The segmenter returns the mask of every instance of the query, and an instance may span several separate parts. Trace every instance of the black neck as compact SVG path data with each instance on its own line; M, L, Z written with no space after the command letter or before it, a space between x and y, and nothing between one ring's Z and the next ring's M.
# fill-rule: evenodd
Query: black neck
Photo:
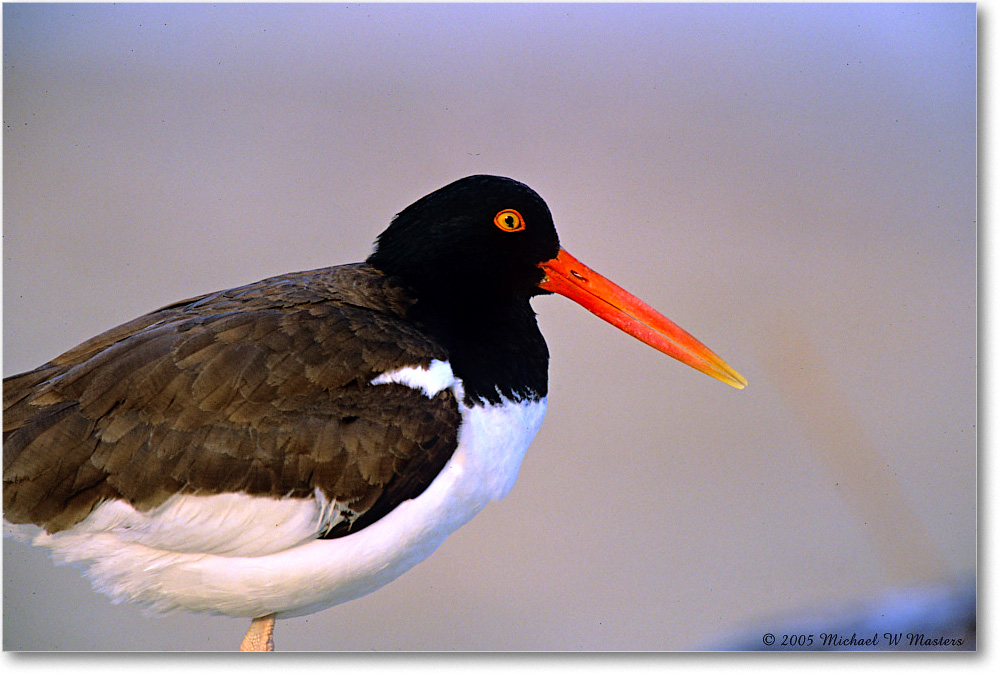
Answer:
M463 381L466 405L499 404L504 399L513 401L540 400L547 395L548 350L527 297L494 299L475 296L465 298L452 296L446 301L438 302L419 300L411 310L412 318L446 347L453 373Z

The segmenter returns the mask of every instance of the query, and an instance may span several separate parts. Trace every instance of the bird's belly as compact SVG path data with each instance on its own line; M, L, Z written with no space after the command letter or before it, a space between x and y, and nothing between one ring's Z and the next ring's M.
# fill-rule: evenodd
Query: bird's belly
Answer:
M243 513L257 511L267 516L288 508L288 502L296 502L303 513L294 517L282 516L290 529L282 534L289 546L274 552L233 555L239 551L218 554L218 547L205 547L201 551L157 549L158 542L137 537L135 532L106 526L108 509L132 509L123 502L104 504L77 526L54 535L40 535L34 543L51 547L57 561L83 563L96 589L118 600L138 601L159 612L180 609L253 617L274 613L285 617L306 614L365 595L383 586L429 556L452 533L493 500L503 498L512 487L525 452L541 423L546 408L544 400L488 406L463 407L458 447L442 471L419 497L401 503L392 512L360 531L341 538L323 540L303 536L302 527L317 511L316 499L279 500L241 495ZM206 507L214 497L184 496L186 509L197 510L202 499Z

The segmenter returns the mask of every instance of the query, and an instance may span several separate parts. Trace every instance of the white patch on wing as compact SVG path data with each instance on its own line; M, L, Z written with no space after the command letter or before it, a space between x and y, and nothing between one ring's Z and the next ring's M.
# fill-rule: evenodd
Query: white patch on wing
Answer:
M156 508L143 512L120 500L112 500L102 503L81 523L70 530L74 536L95 536L109 534L122 543L134 542L156 550L183 553L207 553L223 556L261 556L288 549L315 538L340 521L340 505L328 502L317 489L313 498L277 498L250 496L242 493L228 493L216 495L175 495ZM57 533L48 538L55 540L69 533Z
M371 384L376 385L395 383L403 384L415 389L421 389L429 399L441 391L455 384L456 380L449 363L434 359L427 369L416 367L405 367L397 370L384 373L371 380Z
M385 517L356 533L330 540L314 538L339 515L339 505L326 504L319 495L314 499L266 499L236 495L172 498L156 509L141 514L122 502L107 502L79 524L64 532L36 537L35 543L52 548L56 561L85 563L94 587L116 601L137 601L159 611L182 609L249 617L277 613L280 618L306 614L374 592L429 556L452 533L492 501L504 497L513 486L524 454L543 420L546 405L544 400L469 407L459 403L463 421L455 453L429 487L417 498L403 502ZM431 394L438 384L398 371L384 380L407 384ZM435 374L441 383L446 365L414 370ZM462 384L451 375L459 402Z
M153 510L139 512L122 500L107 501L97 507L83 523L82 533L111 533L121 542L136 542L151 548L182 553L208 553L225 556L260 556L291 548L316 537L337 523L340 512L337 504L330 504L318 489L311 499L294 498L253 497L239 492L216 495L175 495Z

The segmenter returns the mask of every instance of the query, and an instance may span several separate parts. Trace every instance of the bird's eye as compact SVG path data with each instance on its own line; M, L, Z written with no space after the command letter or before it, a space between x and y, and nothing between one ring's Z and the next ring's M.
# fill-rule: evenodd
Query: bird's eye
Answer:
M496 214L494 221L495 225L505 232L515 232L525 230L525 225L524 220L520 213L513 209L504 209Z

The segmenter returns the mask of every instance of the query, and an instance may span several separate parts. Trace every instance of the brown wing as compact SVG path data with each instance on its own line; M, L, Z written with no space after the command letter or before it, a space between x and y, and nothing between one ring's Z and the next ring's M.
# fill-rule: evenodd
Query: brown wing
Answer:
M328 499L346 506L346 517L329 536L340 536L374 522L404 500L420 495L456 449L459 412L454 396L446 389L433 398L403 385L370 385L380 373L447 357L436 344L401 320L410 302L404 291L367 265L352 265L283 276L169 306L100 335L35 370L4 379L4 517L11 522L39 524L52 533L81 521L101 500L123 498L142 510L158 506L174 493L207 494L225 491L254 495L310 497L318 487Z

